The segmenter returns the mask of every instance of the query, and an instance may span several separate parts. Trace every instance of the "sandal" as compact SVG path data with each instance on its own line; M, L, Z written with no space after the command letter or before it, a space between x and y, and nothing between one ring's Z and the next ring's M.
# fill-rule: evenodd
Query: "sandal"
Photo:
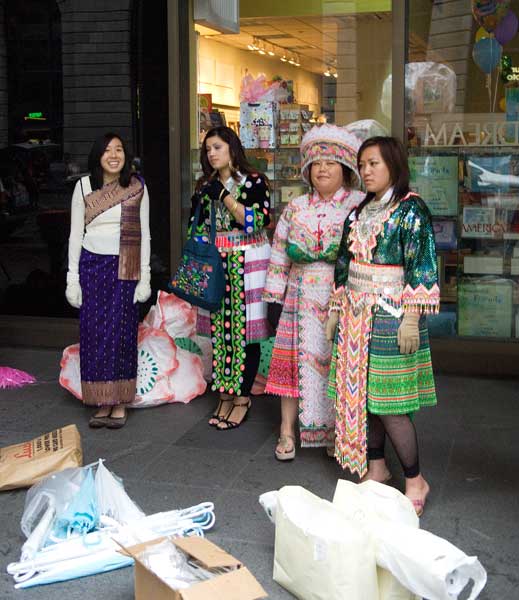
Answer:
M417 517L421 517L423 514L425 505L427 498L429 492L427 492L425 496L422 498L410 498L410 497L406 495L406 496L411 502L416 513Z
M294 459L296 454L295 441L295 437L291 435L280 435L275 451L275 456L277 460L282 461L289 461ZM277 449L282 448L281 452Z
M221 418L219 422L216 427L219 431L223 431L238 428L247 419L251 405L251 401L249 398L248 402L238 404L233 402L233 404L230 410L226 416ZM246 411L245 413L240 421L234 421L230 419L233 410L238 407L246 407Z
M227 402L232 402L232 396L227 398L220 398L218 405L215 412L213 413L208 422L209 426L213 427L217 427L218 423L224 418L226 411L222 410L223 404Z

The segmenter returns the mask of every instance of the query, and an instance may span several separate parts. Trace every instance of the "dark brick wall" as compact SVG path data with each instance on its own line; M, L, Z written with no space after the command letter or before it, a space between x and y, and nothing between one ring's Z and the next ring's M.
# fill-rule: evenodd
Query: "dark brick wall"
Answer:
M131 54L130 46L131 0L64 0L59 3L62 14L63 91L64 128L63 132L64 150L84 167L92 141L99 135L109 130L117 130L132 147L132 110L130 70Z
M4 2L0 2L0 148L6 146L8 142L8 92L7 69L6 42L5 44Z

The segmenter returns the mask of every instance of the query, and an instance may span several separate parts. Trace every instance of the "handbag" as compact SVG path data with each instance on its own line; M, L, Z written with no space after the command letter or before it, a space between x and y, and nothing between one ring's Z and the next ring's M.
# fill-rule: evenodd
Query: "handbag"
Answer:
M169 285L169 289L177 296L196 306L209 310L215 310L219 308L225 292L225 279L222 259L215 244L216 234L216 221L214 208L211 203L210 241L206 242L195 239L195 227L199 220L202 201L200 201L196 209L190 235L183 249L179 266Z

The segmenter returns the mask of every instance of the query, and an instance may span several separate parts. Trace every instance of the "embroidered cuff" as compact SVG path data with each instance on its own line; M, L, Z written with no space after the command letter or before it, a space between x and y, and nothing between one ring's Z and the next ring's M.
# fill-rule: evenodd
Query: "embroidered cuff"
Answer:
M283 304L284 302L284 294L280 294L272 292L264 292L262 295L262 301L268 303L276 303Z
M417 288L413 288L409 285L406 285L403 292L402 301L404 312L432 313L436 313L439 311L440 299L440 290L438 285L434 284L432 288L428 289L421 283Z
M245 212L244 227L245 233L249 234L254 232L255 228L255 213L254 209L245 206Z

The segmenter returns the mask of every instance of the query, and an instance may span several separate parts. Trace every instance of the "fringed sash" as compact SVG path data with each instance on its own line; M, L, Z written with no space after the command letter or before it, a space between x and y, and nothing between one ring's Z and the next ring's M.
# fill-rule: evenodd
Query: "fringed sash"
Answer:
M137 177L132 177L129 186L125 188L115 181L104 186L100 189L92 192L85 197L85 225L89 224L98 216L107 210L121 204L120 248L118 278L122 280L140 280L140 272L141 229L140 224L140 205L144 191L143 182Z
M387 310L401 312L400 304L403 290L403 267L362 263L351 261L349 269L349 274L347 299L340 311L340 322L337 346L336 385L336 456L341 466L362 477L367 471L367 377L373 308L377 303Z

